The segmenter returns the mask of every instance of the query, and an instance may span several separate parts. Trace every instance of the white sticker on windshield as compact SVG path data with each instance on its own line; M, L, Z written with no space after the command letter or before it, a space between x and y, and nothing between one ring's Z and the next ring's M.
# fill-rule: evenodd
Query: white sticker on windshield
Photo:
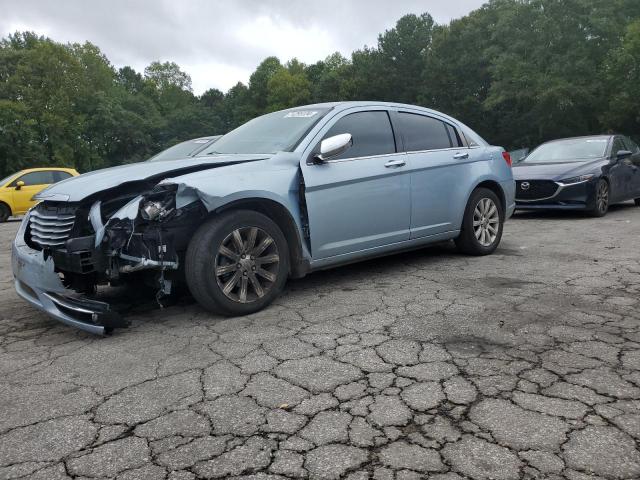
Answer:
M293 111L286 114L284 118L310 118L314 116L319 112L315 111L305 110L301 110L299 111Z

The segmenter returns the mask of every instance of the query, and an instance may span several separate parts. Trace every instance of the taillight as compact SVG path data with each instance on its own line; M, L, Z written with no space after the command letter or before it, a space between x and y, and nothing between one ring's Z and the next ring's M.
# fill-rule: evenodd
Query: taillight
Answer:
M503 151L502 154L503 157L509 167L513 166L512 165L512 160L510 155L509 152Z

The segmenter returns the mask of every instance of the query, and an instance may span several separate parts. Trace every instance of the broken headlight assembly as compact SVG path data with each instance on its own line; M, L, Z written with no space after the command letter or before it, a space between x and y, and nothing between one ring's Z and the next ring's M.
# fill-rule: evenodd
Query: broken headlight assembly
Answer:
M162 221L172 216L175 212L175 197L172 193L168 195L165 193L165 198L155 199L144 199L140 205L140 215L144 220L153 221Z

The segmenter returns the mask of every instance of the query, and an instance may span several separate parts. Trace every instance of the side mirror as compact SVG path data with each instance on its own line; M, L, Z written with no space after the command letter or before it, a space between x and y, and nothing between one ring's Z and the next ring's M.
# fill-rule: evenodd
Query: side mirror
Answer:
M626 150L621 150L617 152L616 155L615 159L619 161L630 157L633 155L633 152Z
M17 190L21 190L24 185L25 185L24 181L17 181L16 184L15 189Z
M322 163L330 158L341 154L351 147L353 144L352 134L346 133L325 139L321 142L320 149L320 154L314 155L314 161L317 163Z

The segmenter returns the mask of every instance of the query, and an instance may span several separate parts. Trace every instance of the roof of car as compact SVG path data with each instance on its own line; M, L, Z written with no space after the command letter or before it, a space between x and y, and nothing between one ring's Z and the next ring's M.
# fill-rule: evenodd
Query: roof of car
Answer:
M434 113L441 113L422 106L399 103L379 101L343 101L341 102L329 102L305 105L292 108L292 110L315 108L341 108L341 109L354 107L369 106L381 106L401 108L419 109L433 112Z
M215 135L213 136L208 136L195 138L184 141L186 142L206 141L205 140L207 141L219 138L222 135Z
M15 173L27 173L41 171L58 171L71 172L76 170L74 168L66 167L36 167L34 168L29 168L21 170Z
M416 105L379 101L344 101L342 102L330 102L299 106L286 110L306 110L316 108L326 108L342 110L357 107L387 107L417 110L444 118L462 125L460 121L442 112Z
M550 143L570 140L593 139L609 139L616 136L618 136L614 134L602 134L598 135L595 135L581 136L562 138L558 139L550 140L544 143Z

